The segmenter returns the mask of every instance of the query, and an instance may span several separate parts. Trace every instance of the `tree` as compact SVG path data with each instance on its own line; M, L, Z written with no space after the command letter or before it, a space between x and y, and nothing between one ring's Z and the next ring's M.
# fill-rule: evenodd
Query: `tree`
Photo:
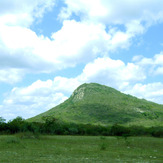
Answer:
M2 117L0 117L0 132L3 132L8 129L7 128L5 121L7 121Z
M0 124L5 123L6 120L2 117L0 117Z
M22 117L19 116L14 119L9 121L8 124L9 129L11 133L16 133L21 131L22 129L23 131L23 127L22 126L24 125L25 121Z

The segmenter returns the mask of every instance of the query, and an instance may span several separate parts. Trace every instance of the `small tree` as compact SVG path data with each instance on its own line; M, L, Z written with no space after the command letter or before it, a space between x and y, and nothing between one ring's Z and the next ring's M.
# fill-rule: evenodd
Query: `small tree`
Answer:
M130 135L128 134L130 133L129 129L123 126L117 125L119 124L114 124L111 128L110 133L111 131L111 135L116 136Z
M14 119L9 121L8 124L9 129L11 133L16 133L21 131L22 129L23 131L22 127L25 122L25 120L21 117L19 116Z
M0 132L2 132L8 129L7 128L5 121L7 121L2 117L0 117Z
M5 123L6 120L2 117L0 117L0 124Z
M57 126L58 129L57 125L58 126L57 120L58 121L55 117L51 116L45 116L41 119L43 119L45 123L44 124L44 130L45 132L51 134L49 133L54 134L55 132Z

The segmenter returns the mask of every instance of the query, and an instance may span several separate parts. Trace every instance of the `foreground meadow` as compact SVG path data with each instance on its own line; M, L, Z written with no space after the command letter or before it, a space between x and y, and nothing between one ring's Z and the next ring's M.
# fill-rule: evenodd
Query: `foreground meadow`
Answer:
M126 138L120 137L111 137L89 136L42 136L38 139L32 137L28 137L22 138L18 135L6 136L2 135L0 138L0 162L4 163L7 162L23 163L36 162L45 162L49 163L68 162L72 163L89 162L112 162L110 163L117 162L133 162L133 163L137 162L146 163L146 162L150 163L154 162L163 163L163 138L143 137L130 137Z

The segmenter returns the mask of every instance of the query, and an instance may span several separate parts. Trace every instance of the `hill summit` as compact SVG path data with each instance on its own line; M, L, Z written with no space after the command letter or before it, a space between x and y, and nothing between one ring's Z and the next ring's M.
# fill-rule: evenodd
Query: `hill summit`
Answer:
M117 123L124 125L139 125L151 127L150 126L162 125L163 115L163 105L155 104L157 103L150 102L144 99L139 99L133 96L122 93L113 88L95 83L91 83L89 84L83 84L76 89L70 97L69 99L57 106L41 114L29 119L29 121L37 121L41 122L43 117L48 116L52 116L65 122L81 123L86 124L91 123L89 124L112 125Z

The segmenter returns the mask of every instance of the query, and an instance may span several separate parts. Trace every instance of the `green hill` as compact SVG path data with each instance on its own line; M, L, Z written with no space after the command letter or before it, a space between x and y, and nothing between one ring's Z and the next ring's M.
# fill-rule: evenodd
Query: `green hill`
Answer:
M91 123L89 124L111 125L116 123L124 125L140 125L149 127L152 126L163 126L162 122L163 120L163 106L143 99L139 99L130 95L127 95L116 90L110 87L94 83L84 84L78 87L73 93L71 97L61 104L41 114L29 119L29 121L37 121L41 122L43 117L48 116L52 116L65 122L83 123L86 124Z

